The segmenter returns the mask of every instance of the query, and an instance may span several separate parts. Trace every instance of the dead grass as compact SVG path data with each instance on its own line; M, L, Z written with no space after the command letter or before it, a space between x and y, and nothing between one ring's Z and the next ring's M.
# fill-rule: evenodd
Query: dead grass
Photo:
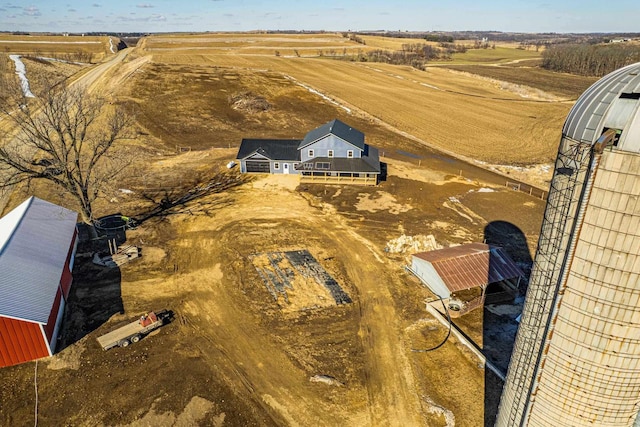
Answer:
M549 161L555 157L559 131L571 105L559 103L530 101L510 91L501 89L490 82L483 82L473 77L454 74L438 68L431 68L424 73L407 67L400 67L383 64L368 64L333 61L311 58L281 58L266 56L234 55L184 55L171 53L154 55L154 61L179 65L187 67L199 65L226 67L232 70L269 70L281 75L289 75L355 110L364 112L433 146L465 156L493 163L529 164ZM318 97L318 103L324 102Z
M510 47L502 46L496 46L496 48L478 49L469 49L464 53L459 53L453 54L452 59L450 63L457 64L465 64L472 63L476 64L481 63L490 63L494 64L499 63L506 63L515 61L535 59L541 58L541 52L537 52L534 50L529 50L517 49L515 45Z
M357 35L365 41L366 47L371 48L389 50L402 50L402 45L407 44L412 44L421 43L435 46L439 43L431 42L427 42L426 40L418 38L399 38L378 36L362 35Z
M546 92L552 93L565 98L576 99L592 84L598 79L596 78L587 77L551 72L538 67L536 61L532 67L530 62L522 62L509 66L499 66L501 67L482 65L444 65L444 67L454 70L475 74L520 85L524 85L536 88Z
M33 36L0 34L0 50L8 54L16 54L27 55L31 54L39 56L55 56L65 54L73 54L79 52L91 54L94 61L102 59L106 55L111 53L109 47L109 37L87 36L86 37L74 36L65 37L61 36ZM119 39L113 38L114 45L117 45Z

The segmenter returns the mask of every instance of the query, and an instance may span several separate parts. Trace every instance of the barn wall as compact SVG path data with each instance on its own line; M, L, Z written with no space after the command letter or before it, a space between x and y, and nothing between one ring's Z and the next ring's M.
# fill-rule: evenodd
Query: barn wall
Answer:
M55 318L51 320L53 326L53 330L51 335L47 335L49 346L50 355L53 355L55 353L57 345L57 340L62 325L62 321L64 316L64 312L66 304L65 299L64 300L60 294L59 300L57 296L51 315L52 313L52 316L57 306L57 312ZM48 324L45 326L49 326L49 322Z
M56 295L47 323L43 328L48 342L51 343L55 338L54 336L56 332L57 327L61 320L59 313L61 307L64 307L64 301L61 288L59 287L57 291Z
M445 299L450 297L450 291L431 263L414 256L412 260L411 270L430 290L438 296Z
M72 278L71 274L72 274L76 251L77 251L78 237L78 232L77 227L74 231L73 236L67 256L61 282L61 286L63 287L65 301L67 299L69 294Z
M39 324L5 317L0 317L0 367L5 367L37 359L43 357L49 356L48 348L43 338L41 328Z

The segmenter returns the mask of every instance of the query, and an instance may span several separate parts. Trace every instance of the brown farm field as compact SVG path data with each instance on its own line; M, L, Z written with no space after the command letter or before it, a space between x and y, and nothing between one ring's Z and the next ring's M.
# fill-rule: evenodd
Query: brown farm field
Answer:
M0 425L34 425L35 405L34 382L37 377L37 418L42 425L363 426L491 426L502 385L465 345L452 336L435 351L414 352L439 345L448 331L425 311L425 303L435 297L404 269L411 253L433 247L398 243L424 239L443 246L486 240L503 246L521 266L529 266L540 226L545 201L505 187L505 177L487 170L489 165L463 162L434 148L463 157L511 165L550 161L554 154L562 122L571 104L528 99L487 80L435 67L424 72L382 64L358 64L311 57L278 57L258 50L300 43L301 36L277 35L282 40L266 42L255 34L207 35L150 37L92 82L97 91L128 105L138 121L136 165L114 184L114 194L95 205L99 216L118 213L140 218L149 212L157 212L127 234L127 242L141 247L142 257L111 271L91 264L88 251L77 259L61 344L62 350L52 358L0 370ZM300 138L311 129L336 117L366 133L367 142L380 148L387 177L375 187L300 185L296 176L240 175L224 166L235 157L241 138ZM275 298L259 272L271 255L307 250L351 299L340 305L302 280L294 282L286 297ZM172 322L131 347L102 351L95 338L147 310L169 308L176 314ZM460 327L485 349L508 354L511 348L496 346L487 326L496 315L480 309L459 320ZM175 200L210 179L235 183L228 188L167 208L166 200ZM9 203L14 206L31 194L74 207L53 188L41 185L16 190ZM259 112L235 108L230 99L264 97L270 108ZM255 49L193 49L226 38Z
M44 35L38 36L0 34L0 53L7 54L16 54L25 55L63 57L61 58L73 60L73 54L85 57L89 54L92 61L99 61L111 54L109 41L109 37L95 36L48 36ZM115 49L119 40L113 36L112 41Z
M502 66L488 65L463 65L447 64L443 66L449 69L481 76L497 80L510 82L514 84L535 88L567 99L574 100L579 96L592 84L598 79L595 78L557 73L545 70L536 66L531 66L526 62L520 62L516 64Z
M149 52L174 52L181 53L247 55L268 55L275 56L277 51L280 56L291 57L305 57L323 55L332 55L355 54L362 50L367 50L366 46L354 42L338 33L306 34L253 34L233 33L217 34L213 33L194 36L184 35L161 35L143 39L143 48Z
M248 73L267 71L291 77L308 88L326 94L336 102L351 110L355 115L364 114L373 119L378 119L396 130L401 131L429 146L470 158L492 163L531 164L550 161L554 157L561 125L572 104L553 100L542 100L520 95L485 79L457 74L438 67L429 68L423 72L411 68L374 63L356 63L318 58L287 58L263 55L200 54L179 51L153 54L153 62L189 66L204 66L238 70Z

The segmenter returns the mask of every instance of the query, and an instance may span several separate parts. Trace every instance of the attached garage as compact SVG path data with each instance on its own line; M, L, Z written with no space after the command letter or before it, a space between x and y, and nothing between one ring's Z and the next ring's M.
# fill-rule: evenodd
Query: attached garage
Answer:
M246 160L246 172L257 173L270 173L270 161L266 161Z
M32 197L0 219L0 367L5 367L49 356L54 353L66 302L69 295L72 282L71 274L77 243L76 221L77 213L37 198Z
M243 138L236 158L240 164L241 173L265 173L269 174L292 173L298 173L291 165L297 164L300 160L300 154L297 148L300 142L299 140L246 139Z

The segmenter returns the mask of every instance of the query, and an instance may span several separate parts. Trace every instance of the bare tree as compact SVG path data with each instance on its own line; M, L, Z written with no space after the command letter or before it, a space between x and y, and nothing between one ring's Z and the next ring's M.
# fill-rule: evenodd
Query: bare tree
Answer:
M82 88L73 88L59 85L44 91L38 98L28 100L24 98L1 104L0 113L8 123L13 123L15 131L4 135L0 143L0 188L36 181L49 181L76 200L84 222L89 223L94 219L92 206L95 200L112 188L114 178L130 163L129 158L113 148L117 142L130 137L132 126L131 118L120 106L110 104L103 99L88 96Z

